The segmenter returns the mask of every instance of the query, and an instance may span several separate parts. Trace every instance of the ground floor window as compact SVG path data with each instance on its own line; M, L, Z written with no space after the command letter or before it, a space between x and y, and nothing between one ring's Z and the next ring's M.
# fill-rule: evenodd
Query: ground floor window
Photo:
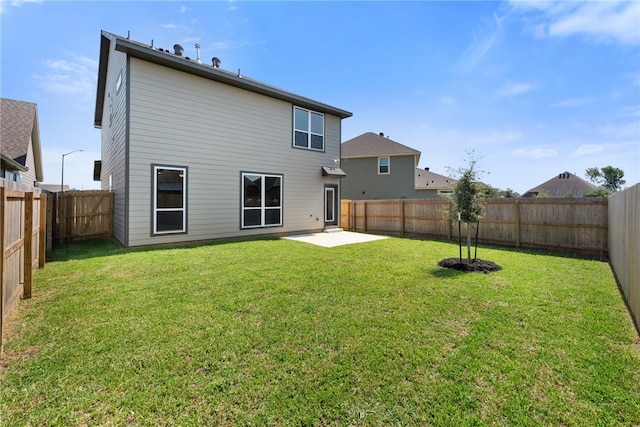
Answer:
M241 222L242 228L249 228L278 226L282 225L282 175L278 175L255 173L248 173L242 173L242 203Z
M186 232L186 198L187 167L161 166L153 165L153 233L158 234L179 233Z

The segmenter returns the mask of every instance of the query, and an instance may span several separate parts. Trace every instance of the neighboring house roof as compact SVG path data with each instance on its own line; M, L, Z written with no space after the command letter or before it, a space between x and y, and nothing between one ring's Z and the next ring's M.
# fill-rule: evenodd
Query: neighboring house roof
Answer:
M542 195L546 197L582 197L585 193L597 189L596 186L579 177L574 174L567 172L563 172L555 177L527 191L522 197L534 197L538 195Z
M110 44L115 43L115 50L125 53L133 57L226 84L289 102L298 106L344 118L352 117L352 113L257 81L240 74L231 72L172 53L167 50L154 47L125 38L102 30L101 35L99 70L94 122L95 127L101 127L103 112Z
M415 189L440 190L454 190L457 180L429 171L429 168L422 169L420 168L416 168L415 183Z
M25 166L6 156L5 155L4 153L0 153L0 160L5 169L12 170L25 171L29 170Z
M37 111L37 105L34 103L2 98L0 98L0 139L1 143L2 157L8 159L12 160L23 167L27 166L27 158L30 143L33 144L32 148L34 156L35 174L37 181L42 181L43 177L43 171L39 130Z
M370 157L408 155L416 155L419 160L421 152L389 139L382 134L376 134L372 132L368 132L347 141L342 144L341 157L345 158Z

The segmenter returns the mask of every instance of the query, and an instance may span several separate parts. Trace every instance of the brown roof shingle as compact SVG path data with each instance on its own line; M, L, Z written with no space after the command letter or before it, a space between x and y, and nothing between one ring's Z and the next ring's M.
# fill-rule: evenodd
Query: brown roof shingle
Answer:
M359 136L347 141L342 144L341 155L343 158L354 157L372 157L383 156L406 155L415 155L420 156L420 152L390 139L384 136L371 132L367 132Z
M2 154L24 166L26 165L26 159L36 116L36 111L37 107L35 103L26 102L3 98L0 98L0 145Z
M424 189L447 190L453 190L457 182L455 179L432 172L427 169L416 168L415 183L416 189Z
M583 197L585 193L597 189L596 186L573 174L565 171L551 179L531 189L524 194L523 197L533 197L539 195L543 195L549 197Z

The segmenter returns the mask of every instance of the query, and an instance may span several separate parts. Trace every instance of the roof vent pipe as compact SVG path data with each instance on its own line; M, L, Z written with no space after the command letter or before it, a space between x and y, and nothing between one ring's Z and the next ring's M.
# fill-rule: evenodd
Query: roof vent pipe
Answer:
M197 53L197 57L196 62L200 64L201 64L200 53L200 46L197 42L195 45L195 48Z
M182 46L178 44L176 44L175 43L174 48L175 55L182 56L184 50Z
M381 133L380 131L379 136L384 137L384 133L382 131Z
M215 57L213 57L212 60L212 64L214 68L219 68L220 66L221 60L219 58Z

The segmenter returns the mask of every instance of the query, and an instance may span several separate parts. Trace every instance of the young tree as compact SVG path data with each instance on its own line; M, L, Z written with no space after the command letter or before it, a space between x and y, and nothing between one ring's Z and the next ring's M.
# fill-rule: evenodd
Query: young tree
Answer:
M590 179L594 183L600 186L611 193L618 191L627 182L621 178L624 178L624 173L622 169L610 166L606 166L600 169L596 167L586 169L586 177Z
M456 172L459 176L454 191L452 202L452 214L457 219L466 225L467 233L467 249L468 259L471 260L471 234L472 224L478 225L484 211L483 195L478 184L479 174L477 167L478 158L472 151L469 155L467 168L459 168Z

